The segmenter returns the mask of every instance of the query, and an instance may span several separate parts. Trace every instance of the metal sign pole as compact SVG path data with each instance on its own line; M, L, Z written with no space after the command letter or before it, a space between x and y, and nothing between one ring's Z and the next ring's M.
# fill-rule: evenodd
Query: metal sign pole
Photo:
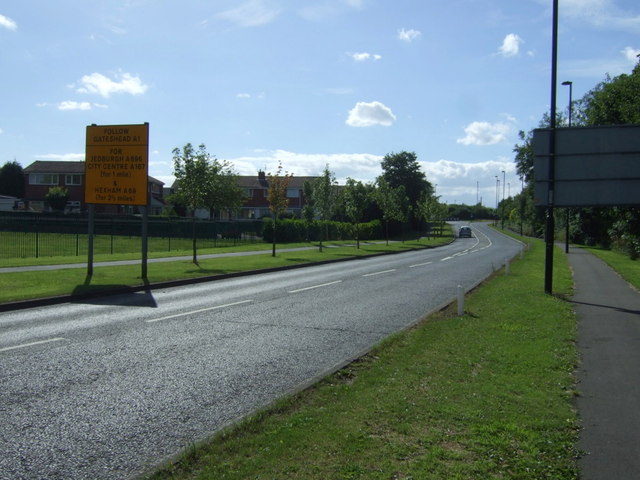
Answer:
M88 253L87 272L87 276L90 277L93 275L93 258L94 242L95 220L95 204L88 204Z
M142 251L141 276L143 280L147 280L147 269L148 247L148 206L146 205L142 207L142 243L141 247Z
M556 112L557 54L558 32L558 0L553 0L553 23L552 46L552 67L551 90L550 130L549 149L549 171L548 175L549 187L547 202L545 239L546 243L545 266L545 283L544 287L545 293L552 294L553 274L554 224L554 204L555 170L555 146Z

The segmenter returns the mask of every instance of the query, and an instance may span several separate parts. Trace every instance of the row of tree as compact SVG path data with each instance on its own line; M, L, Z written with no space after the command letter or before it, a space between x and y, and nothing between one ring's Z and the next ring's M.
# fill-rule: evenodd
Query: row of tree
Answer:
M616 248L635 258L640 257L640 208L636 207L621 206L605 208L555 209L556 221L559 237L569 233L569 241L581 244L598 245L607 248ZM622 74L613 78L608 76L601 82L570 106L572 115L572 126L586 126L640 124L640 61L629 74ZM502 202L498 209L503 221L529 235L539 236L543 234L545 222L544 209L534 207L534 189L533 166L534 156L532 143L533 131L519 132L520 142L514 146L516 169L524 184L524 188L521 193ZM559 112L556 122L558 126L568 126L568 115ZM550 126L549 116L545 113L538 127L543 128Z

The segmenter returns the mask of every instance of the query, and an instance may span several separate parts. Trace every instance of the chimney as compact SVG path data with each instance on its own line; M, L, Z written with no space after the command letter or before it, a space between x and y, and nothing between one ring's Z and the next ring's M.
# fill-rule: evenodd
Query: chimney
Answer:
M258 180L262 180L262 181L266 180L266 175L264 171L260 170L258 172Z

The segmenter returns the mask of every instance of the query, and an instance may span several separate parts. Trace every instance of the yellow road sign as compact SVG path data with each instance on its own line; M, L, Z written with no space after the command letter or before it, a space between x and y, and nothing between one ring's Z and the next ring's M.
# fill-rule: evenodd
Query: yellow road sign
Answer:
M85 178L85 203L127 205L148 205L148 151L149 123L132 125L115 125L101 126L95 125L87 126L86 139Z

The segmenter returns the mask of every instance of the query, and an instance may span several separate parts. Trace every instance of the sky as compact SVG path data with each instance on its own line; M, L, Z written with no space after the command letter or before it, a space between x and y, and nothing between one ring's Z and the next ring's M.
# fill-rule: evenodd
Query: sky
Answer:
M517 132L533 130L550 107L552 0L89 0L22 0L0 4L0 164L15 160L25 167L37 160L84 160L86 125L150 124L149 174L169 185L173 182L173 148L205 143L208 153L230 162L239 175L257 175L258 169L274 173L279 162L295 176L319 175L327 164L341 184L349 177L369 183L382 173L380 163L385 154L404 151L415 152L421 167L443 202L496 206L496 199L519 193L522 184L515 170L513 147L519 140ZM578 99L608 76L630 73L640 54L640 3L636 0L559 0L558 82L573 81L573 100ZM557 109L566 111L569 101L568 87L558 86Z

